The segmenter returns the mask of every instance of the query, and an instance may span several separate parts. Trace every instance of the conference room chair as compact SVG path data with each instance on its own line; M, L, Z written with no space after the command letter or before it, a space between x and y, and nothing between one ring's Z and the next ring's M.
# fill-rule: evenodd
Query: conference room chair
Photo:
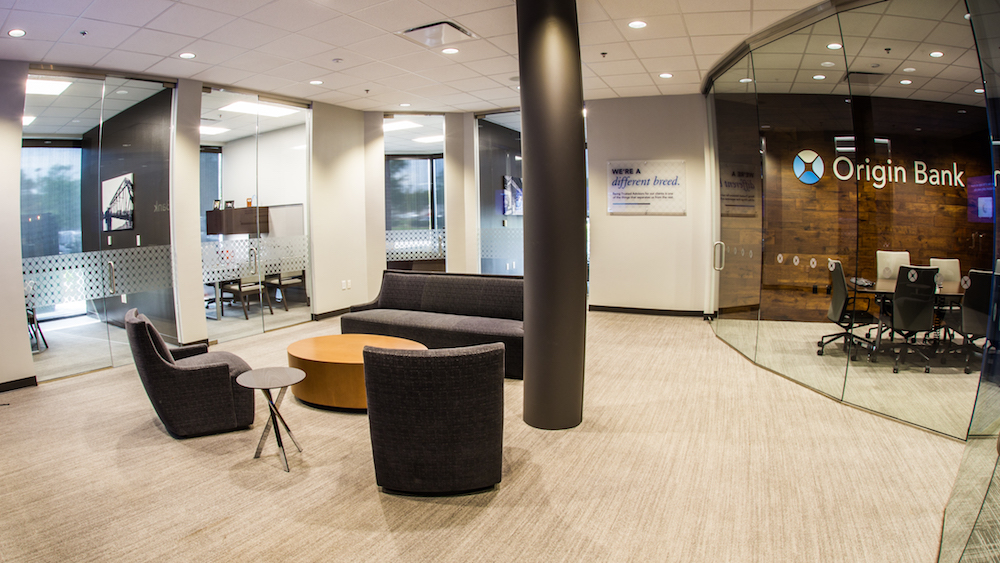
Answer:
M236 380L237 376L252 368L239 357L229 352L209 352L207 343L168 348L161 335L145 315L139 314L134 307L127 312L124 319L126 332L137 372L152 406L167 432L175 438L185 438L232 431L249 427L254 422L254 405L253 390L239 385Z
M901 266L910 264L910 255L908 251L893 251L877 250L876 255L877 277L880 279L897 279L898 273Z
M891 308L892 314L880 316L880 329L879 340L876 344L877 349L881 347L882 329L887 328L891 336L897 334L903 338L895 357L893 372L898 373L900 361L905 362L906 357L911 351L919 355L925 361L925 372L930 373L930 360L924 350L927 346L917 345L917 337L922 333L928 333L934 330L936 296L936 284L935 277L938 272L937 268L907 265L900 266ZM898 346L893 342L892 347Z
M872 342L868 339L853 333L852 328L878 324L878 319L867 310L867 305L863 308L856 308L856 298L851 296L847 285L842 263L838 260L830 259L831 293L831 301L827 315L828 319L840 327L842 331L824 336L817 343L818 348L817 354L823 356L825 351L825 346L839 339L844 339L844 349L849 353L852 360L857 360L857 348L866 344L871 351ZM866 303L871 304L867 298L862 298Z
M231 293L234 299L239 299L246 319L249 319L248 313L250 298L255 296L260 300L263 293L263 299L266 299L269 311L273 316L273 311L268 293L256 276L252 276L221 284L221 291ZM220 319L222 310L220 306Z
M500 482L502 469L504 349L502 342L465 347L424 350L396 350L365 347L363 352L366 394L376 482L386 492L432 495L456 494L489 488Z
M961 280L961 268L959 259L937 258L931 258L929 262L931 267L938 267L941 281L950 282L957 282Z
M988 271L972 269L968 272L970 284L963 294L960 309L945 316L944 322L946 329L946 335L954 333L962 336L962 343L959 350L965 354L965 373L971 373L971 358L982 349L974 343L978 340L986 338L987 334L989 318L989 305L991 286L996 278L995 274Z
M287 298L287 289L293 287L300 287L305 289L305 274L304 270L298 270L294 271L284 271L274 275L265 278L264 283L266 287L275 289L276 300L280 291L280 299L285 311L288 311Z

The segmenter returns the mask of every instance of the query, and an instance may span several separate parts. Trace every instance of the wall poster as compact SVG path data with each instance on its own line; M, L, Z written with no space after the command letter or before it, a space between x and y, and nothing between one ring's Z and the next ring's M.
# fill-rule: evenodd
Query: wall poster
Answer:
M722 217L756 217L758 212L760 187L760 178L753 165L748 165L732 163L720 163L720 181L721 213Z
M503 178L503 215L523 215L523 195L522 178L505 175Z
M134 207L133 174L128 173L102 182L102 201L103 205L102 220L102 228L103 232L133 230Z
M608 214L631 215L686 215L686 166L683 160L639 160L635 161L608 161Z

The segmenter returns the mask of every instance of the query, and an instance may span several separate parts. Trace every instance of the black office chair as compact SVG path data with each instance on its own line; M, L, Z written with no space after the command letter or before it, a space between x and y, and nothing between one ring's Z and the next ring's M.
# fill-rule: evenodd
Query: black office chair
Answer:
M880 319L880 336L883 327L887 327L891 335L898 334L903 338L896 355L893 372L898 373L900 360L905 363L906 356L912 350L925 360L925 373L930 373L930 359L916 343L916 336L922 332L930 332L934 330L936 295L936 284L935 277L938 272L938 268L903 265L899 269L899 273L893 297L891 316L882 315Z
M866 309L859 309L855 307L856 301L854 297L850 296L845 277L842 264L839 260L828 260L831 267L831 301L827 315L829 320L841 327L842 331L824 336L817 343L818 348L817 354L823 356L825 351L825 346L843 337L845 350L849 352L852 360L857 360L857 347L862 343L867 344L870 352L872 345L870 340L862 336L853 334L852 328L860 326L873 325L880 321Z
M945 317L944 322L948 332L953 332L962 336L963 341L959 349L965 353L965 374L971 373L971 359L975 353L981 353L981 348L976 345L974 341L986 338L989 324L989 304L991 289L991 285L996 278L992 272L980 270L970 270L968 276L971 283L964 293L959 311L948 313Z

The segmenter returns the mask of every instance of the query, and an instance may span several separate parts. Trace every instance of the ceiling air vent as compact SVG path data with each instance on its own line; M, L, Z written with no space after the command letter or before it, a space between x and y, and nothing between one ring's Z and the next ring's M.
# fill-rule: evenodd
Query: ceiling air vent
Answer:
M469 40L476 39L475 35L455 23L448 21L442 21L428 24L408 29L398 33L404 37L419 44L432 48Z
M878 73L858 71L849 71L844 76L842 82L849 82L855 85L864 85L875 86L881 83L888 75L883 73Z

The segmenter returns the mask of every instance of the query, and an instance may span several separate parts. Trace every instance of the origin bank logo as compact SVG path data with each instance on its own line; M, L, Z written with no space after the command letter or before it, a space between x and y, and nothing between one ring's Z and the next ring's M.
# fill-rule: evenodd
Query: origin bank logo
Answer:
M813 150L806 149L799 152L794 159L793 164L793 171L796 177L803 183L809 185L817 183L822 177L824 173L824 163L822 158Z

